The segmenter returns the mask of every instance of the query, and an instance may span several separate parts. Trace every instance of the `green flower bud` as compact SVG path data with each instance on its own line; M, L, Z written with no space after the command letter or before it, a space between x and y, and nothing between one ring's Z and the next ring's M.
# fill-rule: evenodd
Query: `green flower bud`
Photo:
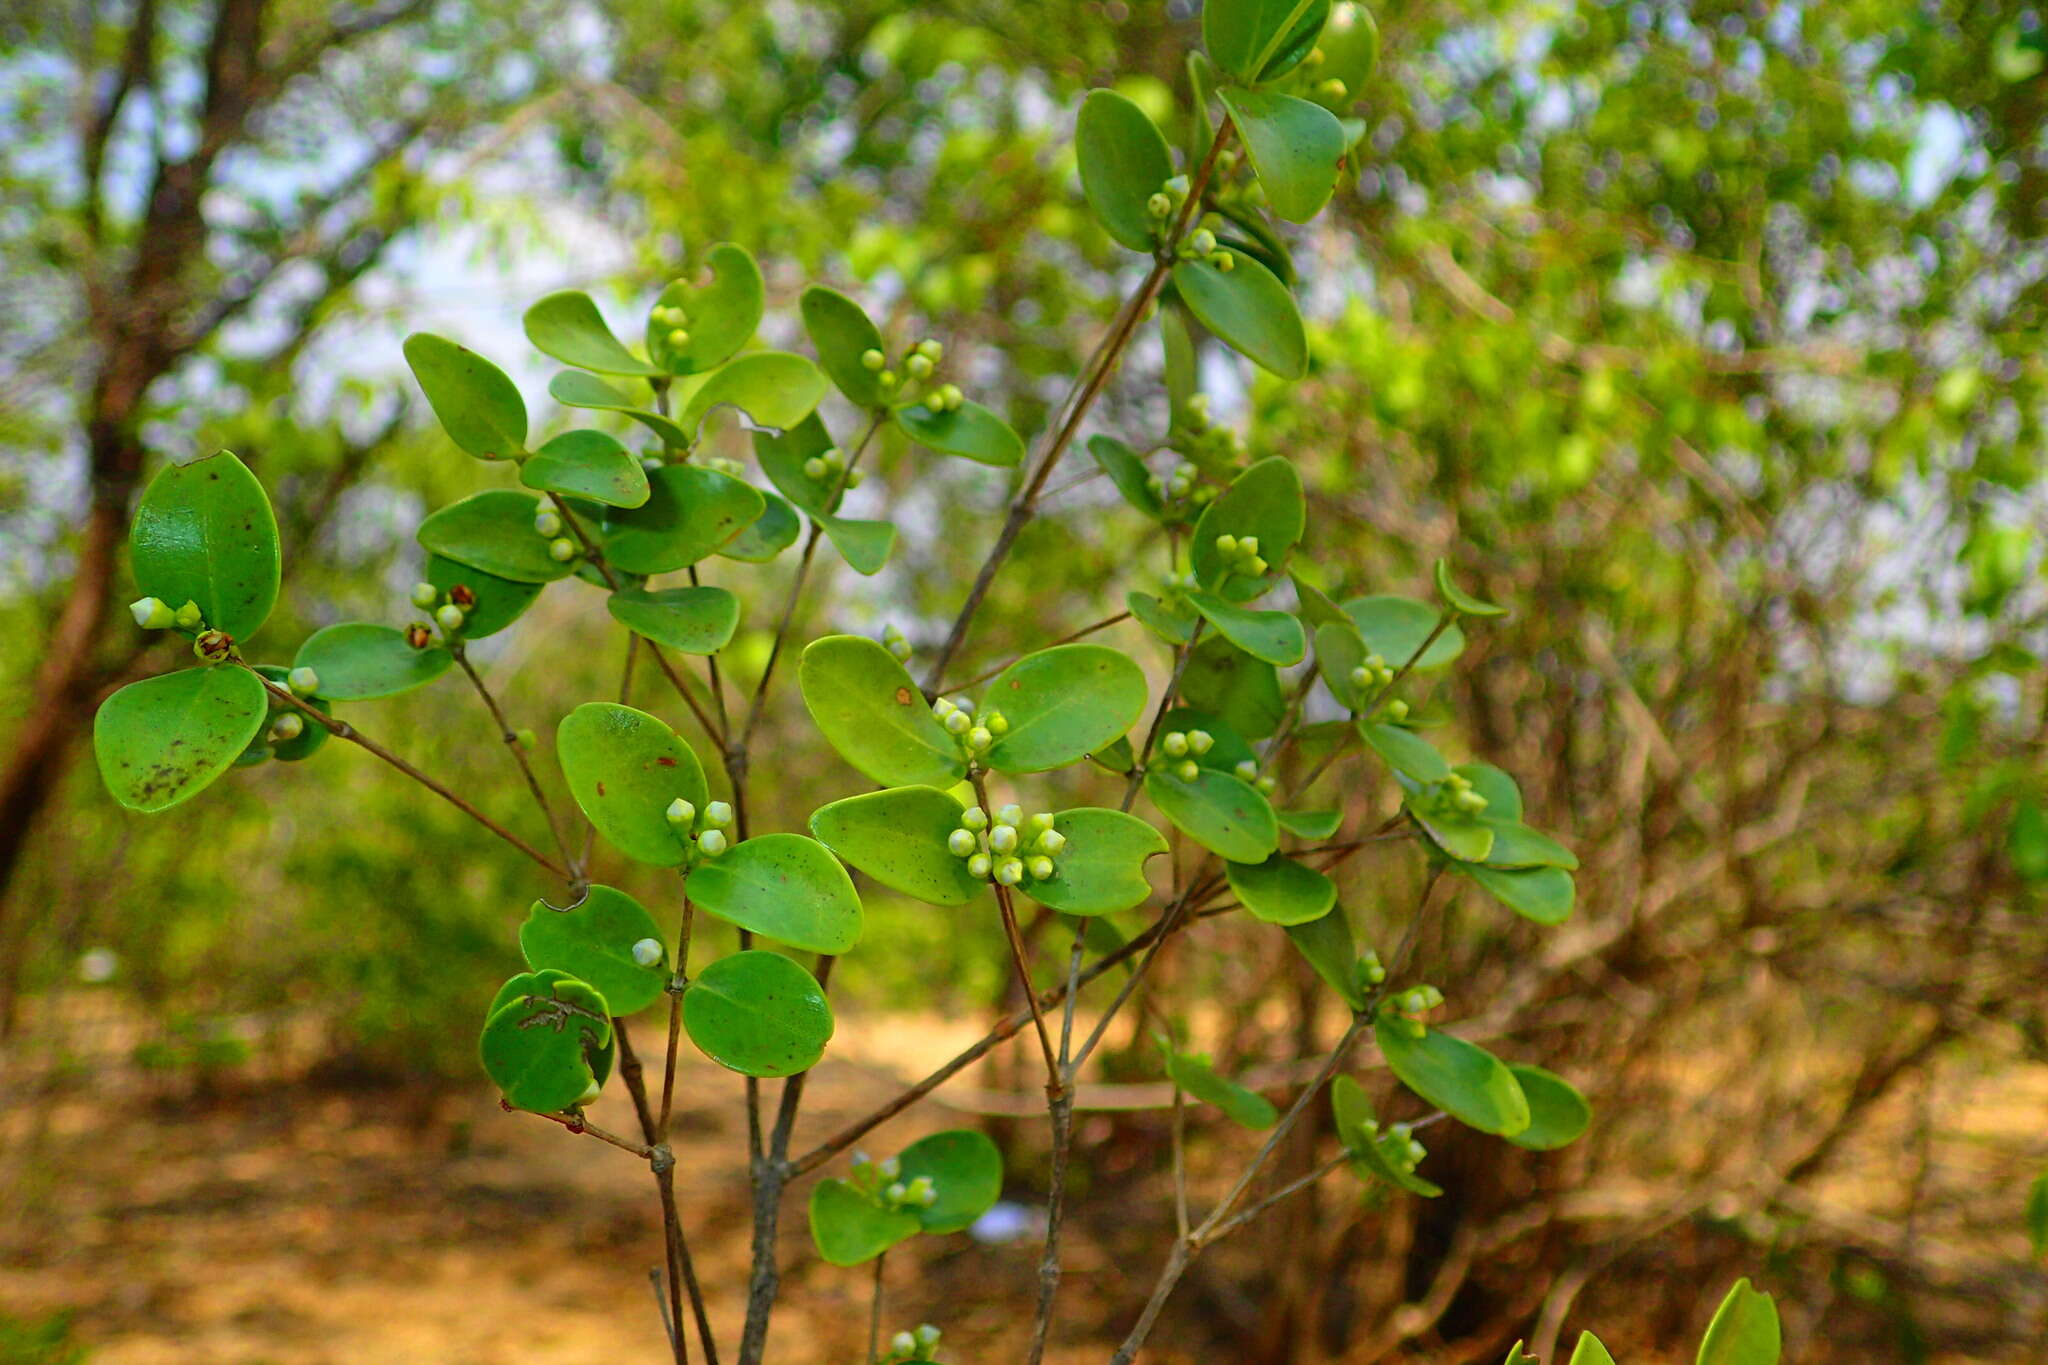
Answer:
M933 372L934 367L932 361L924 355L914 353L905 360L905 369L912 378L921 380L929 377Z
M1248 558L1259 554L1259 542L1256 536L1247 535L1238 540L1238 552L1241 557Z
M1410 1139L1405 1150L1411 1168L1422 1160L1427 1154L1426 1149L1420 1142Z
M211 663L224 661L233 654L233 640L227 633L216 629L209 629L199 633L194 642L194 654L202 660Z
M1408 718L1410 710L1408 703L1398 698L1388 702L1387 711L1390 718L1397 722Z
M1041 833L1049 831L1053 828L1055 818L1050 812L1039 812L1031 815L1022 828L1032 833Z
M1363 664L1365 668L1376 673L1387 665L1385 659L1376 653L1368 654Z
M993 737L989 729L985 726L976 725L967 732L966 743L971 752L979 752L988 748L993 741Z
M1454 791L1463 792L1471 789L1471 781L1464 774L1453 771L1445 780L1445 785Z
M852 470L846 473L843 483L845 488L849 490L857 488L864 482L866 475L864 471Z
M1277 780L1269 775L1257 777L1255 785L1262 794L1271 795L1277 788Z
M912 647L908 641L899 634L886 642L885 646L893 657L901 661L907 661L913 653Z
M1192 495L1193 501L1198 505L1205 505L1212 501L1216 498L1218 491L1214 486L1205 484L1194 489Z
M878 374L877 379L880 386L885 390L894 390L900 381L894 371L885 369Z
M664 949L662 944L654 938L644 938L631 945L631 954L636 963L644 967L655 968L664 958Z
M299 737L304 731L304 721L297 712L285 712L277 717L270 727L269 736L273 743L285 742Z
M317 693L319 686L319 677L311 667L301 666L291 669L287 676L287 687L296 695L302 697L310 697Z
M1207 731L1197 729L1187 732L1187 738L1188 746L1191 752L1199 756L1208 754L1214 743L1214 737Z
M976 878L985 880L990 877L993 864L990 855L986 853L976 853L969 858L967 866L970 875Z
M435 613L435 621L445 634L452 634L460 630L465 622L466 616L462 609L449 602L438 608Z
M537 734L530 728L522 728L516 732L515 738L520 747L529 751L537 750L538 744Z
M1258 765L1253 760L1245 759L1238 762L1234 765L1233 772L1239 779L1250 782L1258 776Z
M845 467L845 458L844 453L838 446L832 446L823 451L819 457L830 472L837 473Z
M971 856L978 847L976 836L972 831L962 828L957 828L948 837L948 849L954 856L964 858Z
M802 467L806 477L814 481L823 481L829 476L830 470L822 459L814 456L805 460Z
M1323 64L1326 59L1326 54L1320 47L1316 47L1302 60L1302 68L1311 70Z
M420 581L411 588L409 596L412 604L423 610L432 610L440 600L440 590L430 583Z
M863 352L860 358L860 362L863 367L871 372L880 372L886 367L886 357L880 349L870 348Z
M1053 877L1055 870L1054 862L1050 857L1039 855L1030 859L1027 864L1027 870L1033 879L1041 881L1048 880Z
M1193 782L1200 776L1200 766L1190 758L1181 762L1175 771L1178 777L1185 782Z
M1322 98L1329 100L1336 100L1343 99L1348 93L1348 87L1343 80L1336 78L1330 78L1317 84L1316 91Z
M576 543L567 537L559 537L550 542L549 551L550 558L557 562L565 563L576 557L578 550Z
M1206 256L1216 250L1216 239L1214 233L1206 228L1200 228L1189 236L1189 245L1197 255Z
M667 335L667 344L671 349L680 350L688 346L690 338L689 334L685 329L677 328L671 330Z
M166 629L176 624L177 614L165 603L156 597L146 597L130 604L129 608L138 626L145 629Z
M711 801L707 805L703 814L707 825L718 828L729 826L734 818L733 806L723 801Z
M1172 198L1163 192L1156 192L1147 199L1147 212L1154 218L1163 219L1172 213L1174 206Z
M894 1203L904 1203L908 1194L908 1187L900 1181L889 1185L884 1192L885 1198Z
M909 1201L928 1206L936 1199L936 1187L929 1176L919 1176L908 1183L906 1193Z
M1008 887L1015 887L1023 879L1024 869L1022 861L1015 858L1006 858L995 868L995 879L998 884Z
M1236 537L1227 533L1218 535L1215 539L1214 546L1217 552L1226 558L1234 558L1238 556L1240 543Z
M942 723L948 732L956 736L965 735L972 726L972 719L966 712L956 709L945 716Z
M693 803L679 797L671 802L665 811L665 818L673 825L686 830L694 825L697 813Z
M1231 273L1235 266L1235 255L1229 251L1219 250L1206 255L1206 262L1221 273Z
M1006 718L999 713L991 713L986 719L985 723L991 734L999 737L1007 733L1010 727Z
M901 1170L900 1158L890 1157L882 1161L879 1165L880 1174L886 1179L893 1181L900 1176Z
M971 831L979 831L987 828L989 824L989 818L984 810L977 805L966 808L962 813L961 826Z
M1066 836L1056 830L1048 829L1039 836L1036 842L1038 849L1049 855L1057 855L1063 851L1067 843Z
M707 829L696 837L697 848L705 856L715 858L721 855L727 849L728 843L727 837L721 829Z
M1022 822L1023 814L1020 807L1013 803L1001 807L994 817L997 824L1009 826L1014 828Z
M189 600L175 611L175 623L178 627L189 630L195 630L203 624L203 614L195 601Z
M1167 485L1169 495L1174 498L1186 497L1192 485L1189 479L1176 475Z
M927 1347L935 1345L941 1338L941 1330L928 1323L919 1326L916 1330L918 1344Z
M918 1345L911 1333L905 1331L896 1333L891 1340L891 1349L898 1354L906 1354L914 1351Z
M1161 745L1162 749L1169 757L1178 758L1186 756L1189 751L1188 736L1182 732L1171 732L1164 736Z
M946 409L950 411L957 411L964 402L964 394L958 385L949 383L941 387L940 393L945 403Z
M941 343L935 339L927 338L917 343L916 353L923 356L935 365L943 359L944 348Z
M1270 566L1264 558L1254 555L1241 566L1244 573L1254 577L1264 575L1268 570Z
M990 832L989 841L991 849L997 854L1009 854L1017 849L1019 841L1018 830L1012 826L1005 824L997 826Z

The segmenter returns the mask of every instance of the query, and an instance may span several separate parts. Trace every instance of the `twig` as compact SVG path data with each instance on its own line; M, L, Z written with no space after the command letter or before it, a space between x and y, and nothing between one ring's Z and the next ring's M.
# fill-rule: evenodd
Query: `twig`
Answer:
M1052 648L1080 640L1131 618L1130 611L1124 611L1070 633L1040 648ZM956 692L976 686L997 676L1024 656L1018 656L971 678L934 689L938 693Z
M499 730L502 741L518 766L531 793L570 872L569 885L572 892L580 893L588 883L581 860L571 852L567 839L556 819L553 807L530 762L518 734L510 725L500 705L468 658L465 644L458 639L449 642L450 652L482 701Z
M875 1257L873 1265L872 1291L867 1361L869 1365L877 1365L879 1358L880 1333L883 1303L884 1281L883 1277L886 1255L886 1250Z

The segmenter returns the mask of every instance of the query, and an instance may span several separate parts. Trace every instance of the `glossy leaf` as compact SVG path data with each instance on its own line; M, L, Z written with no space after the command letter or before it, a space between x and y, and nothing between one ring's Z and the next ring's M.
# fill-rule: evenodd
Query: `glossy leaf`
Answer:
M1409 664L1434 631L1441 615L1427 604L1404 597L1381 595L1350 599L1342 604L1370 652L1379 654L1386 663L1397 670ZM1412 666L1418 671L1430 671L1447 665L1461 653L1465 644L1463 633L1456 624L1446 626Z
M1001 1195L1003 1178L1002 1155L993 1141L980 1131L961 1129L933 1133L907 1146L899 1155L899 1180L908 1183L923 1177L930 1180L937 1196L933 1204L908 1210L926 1233L945 1234L964 1230L989 1210Z
M1168 1075L1175 1086L1194 1098L1218 1109L1234 1122L1246 1128L1261 1130L1272 1127L1278 1121L1278 1113L1272 1103L1259 1094L1217 1073L1206 1055L1189 1055L1168 1051L1165 1064Z
M822 456L836 445L820 417L815 413L781 433L756 431L750 436L758 464L773 486L797 508L814 517L834 510L841 498L838 480L811 478L803 468L809 459Z
M886 521L849 519L823 514L818 519L826 535L850 567L864 576L873 576L885 566L893 550L896 534L894 525Z
M1382 1055L1396 1076L1415 1093L1475 1129L1503 1136L1518 1134L1531 1126L1531 1109L1513 1073L1492 1054L1465 1040L1398 1015L1382 1014L1374 1023L1375 1038Z
M1158 495L1150 486L1150 473L1140 456L1126 444L1108 435L1097 435L1089 439L1088 449L1096 463L1110 479L1126 502L1150 518L1157 520L1163 515L1163 506Z
M964 806L948 793L929 786L905 786L851 797L820 807L810 818L809 827L818 840L849 864L882 885L931 904L949 906L965 905L986 893L987 883L968 874L966 860L952 854L946 840L959 825Z
M698 655L714 654L729 642L739 621L740 602L732 592L713 586L690 586L656 591L624 590L610 596L607 603L611 616L635 633L683 653Z
M808 357L785 352L759 351L740 355L709 375L684 401L676 423L693 436L716 407L729 406L744 414L753 425L781 429L793 427L814 411L827 390L825 377Z
M600 992L583 982L552 971L515 977L502 988L480 1036L479 1053L485 1071L513 1107L544 1113L560 1112L576 1104L596 1077L592 1058L611 1043L610 1008Z
M822 638L806 648L799 666L799 685L807 708L827 740L850 764L880 785L949 787L965 776L966 766L957 743L934 716L902 664L877 642L862 637L841 635Z
M1367 745L1396 771L1422 783L1441 783L1452 775L1451 766L1433 746L1413 731L1401 726L1383 722L1361 720L1356 727Z
M1114 913L1142 904L1153 891L1144 873L1147 859L1167 851L1167 841L1151 824L1126 813L1102 808L1077 808L1055 813L1053 829L1066 838L1066 845L1054 860L1055 876L1044 880L1028 880L1019 887L1034 901L1066 914L1085 917Z
M1241 651L1220 635L1207 635L1194 647L1182 676L1180 693L1190 704L1218 715L1231 729L1249 738L1263 738L1276 732L1286 713L1285 697L1274 667Z
M527 411L518 389L499 367L469 349L432 334L414 333L405 340L402 351L446 435L463 451L486 460L514 458L524 453L528 427Z
M909 1211L888 1206L844 1180L826 1178L813 1187L808 1207L811 1236L821 1258L829 1264L844 1267L865 1264L921 1230L921 1222Z
M832 1036L834 1025L829 1002L808 971L789 958L764 950L746 950L712 962L691 982L683 997L683 1023L694 1044L712 1061L743 1074L761 1078L793 1075L814 1066Z
M630 454L614 437L596 430L573 430L549 439L521 465L521 481L527 488L554 492L620 508L638 507L648 499L648 478L639 460Z
M1478 762L1457 765L1453 770L1472 783L1472 788L1489 802L1485 815L1491 820L1520 820L1524 814L1524 805L1518 786L1512 776L1494 765Z
M1246 602L1268 590L1278 580L1277 568L1300 540L1306 523L1306 505L1299 473L1291 460L1276 455L1249 465L1205 510L1198 520L1190 544L1190 565L1202 587L1231 602ZM1249 535L1258 539L1260 556L1276 569L1256 579L1234 572L1215 545L1223 534L1242 540Z
M1090 752L1119 738L1137 721L1147 702L1147 684L1142 670L1122 652L1095 644L1070 644L1039 651L1014 662L991 681L983 695L982 715L999 710L1009 727L986 751L987 766L1010 773L1034 773L1080 761Z
M1530 1150L1553 1150L1568 1145L1582 1135L1590 1123L1591 1110L1583 1095L1574 1087L1548 1070L1528 1064L1512 1064L1510 1068L1527 1101L1531 1116L1530 1125L1507 1140Z
M1075 146L1084 196L1097 219L1115 242L1134 251L1151 253L1164 221L1150 214L1147 203L1175 173L1166 141L1147 115L1131 100L1111 90L1097 89L1088 93L1077 116Z
M606 515L604 554L613 567L635 574L650 575L683 569L712 555L739 535L760 516L764 505L762 495L749 485L724 473L690 464L665 466L649 475L650 495L643 505Z
M1614 1359L1599 1339L1589 1331L1582 1331L1567 1365L1615 1365Z
M1025 449L1021 438L991 410L970 400L951 410L937 413L922 403L907 404L893 409L892 418L897 427L914 441L940 453L956 456L995 467L1012 467L1021 463Z
M649 1006L662 996L670 975L665 960L647 967L634 958L634 946L645 940L663 941L661 932L650 913L632 896L608 886L592 885L579 902L564 908L536 899L518 933L522 953L531 969L553 969L589 984L603 996L613 1016L628 1016Z
M845 869L820 841L793 833L772 833L741 841L718 858L701 861L689 875L688 893L701 908L735 926L803 950L832 956L851 950L861 935L861 903Z
M1171 278L1178 295L1199 322L1226 344L1281 379L1298 379L1306 375L1308 363L1307 337L1295 302L1287 288L1270 270L1244 252L1235 253L1234 269L1226 273L1205 261L1183 261L1172 267Z
M1278 853L1259 863L1226 862L1227 879L1235 896L1256 919L1283 926L1311 922L1329 913L1336 903L1337 886L1327 875Z
M800 518L787 500L775 494L762 493L764 505L761 516L718 550L720 556L751 563L768 563L795 542L801 530Z
M1284 831L1300 838L1319 841L1329 840L1341 825L1343 812L1339 810L1275 810L1276 819Z
M1176 606L1171 606L1151 594L1134 591L1126 595L1127 608L1141 625L1168 644L1178 645L1191 641L1198 618L1194 614Z
M280 582L280 554L277 527L267 495L258 480L233 453L221 451L183 465L167 466L153 479L137 504L129 535L133 573L142 593L161 599L175 611L188 601L198 604L206 625L243 642L261 627L275 604Z
M1330 0L1206 0L1202 7L1203 45L1211 60L1224 71L1246 81L1274 79L1297 66L1313 47L1331 11Z
M1311 220L1327 203L1336 184L1346 150L1346 136L1337 118L1323 106L1277 92L1226 88L1220 96L1244 142L1261 185L1275 214L1297 224Z
M1364 1009L1367 997L1357 971L1359 957L1349 920L1342 908L1338 907L1319 919L1285 928L1290 940L1311 966L1353 1009Z
M712 247L705 260L714 278L700 288L684 280L671 281L658 298L654 307L682 307L687 314L686 343L678 348L669 338L676 328L650 317L647 326L647 349L671 374L686 375L702 373L726 362L752 338L764 312L764 284L757 264L746 250L728 242Z
M2037 1260L2048 1254L2048 1172L2037 1176L2029 1185L2023 1208L2023 1219L2027 1232L2031 1252Z
M94 749L107 790L126 808L146 812L161 811L191 798L230 768L261 730L268 716L268 695L256 676L235 665L211 665L147 678L119 689L101 704L94 721Z
M303 761L324 746L330 737L330 731L316 722L306 721L298 736L275 743L270 742L267 733L271 722L286 711L298 709L278 699L271 693L266 693L268 712L263 725L240 761L247 761L250 752L259 752L283 762ZM255 672L282 689L288 685L289 669L283 666L255 665ZM323 715L331 715L331 707L326 700L316 697L308 700L308 704Z
M1435 562L1435 579L1439 593L1455 614L1478 617L1494 617L1506 615L1506 608L1478 599L1460 589L1450 578L1448 561L1440 559Z
M1461 811L1431 808L1411 800L1408 805L1409 814L1434 843L1452 858L1468 863L1482 863L1491 851L1494 833L1490 825Z
M332 701L362 701L400 694L434 681L453 664L452 654L444 647L414 648L397 628L371 623L343 623L321 629L302 644L294 660L294 667L311 668L319 676L318 695Z
M1205 593L1195 592L1187 594L1187 602L1223 636L1245 653L1272 665L1290 666L1301 661L1306 652L1306 638L1300 623L1286 612L1253 610L1241 607Z
M1209 733L1211 744L1207 754L1188 754L1201 767L1233 773L1241 762L1250 761L1257 765L1260 756L1226 720L1211 713L1184 706L1175 706L1160 718L1159 730L1162 735L1177 732L1188 733L1199 730Z
M1738 1280L1728 1293L1710 1323L1698 1351L1697 1365L1776 1365L1781 1353L1780 1322L1772 1296L1754 1289L1746 1278Z
M1352 96L1356 96L1377 67L1380 45L1379 32L1368 4L1343 0L1333 6L1329 20L1317 41L1325 54L1325 62L1317 68L1318 78L1342 80Z
M1520 870L1508 870L1482 866L1461 865L1459 869L1516 912L1537 923L1547 925L1559 924L1569 917L1575 900L1575 883L1570 873L1554 866Z
M614 387L594 375L577 371L565 371L554 376L549 385L549 394L565 406L585 409L618 412L653 432L667 448L686 449L692 442L691 436L669 418L645 408Z
M555 561L549 553L550 539L536 532L533 521L542 504L533 494L508 490L489 490L472 495L435 511L422 522L416 535L420 544L433 554L505 579L538 584L559 580L573 572L573 564Z
M445 594L459 585L466 588L473 597L473 604L466 609L462 632L466 639L473 640L485 638L504 629L526 611L543 589L544 584L516 581L483 571L436 554L428 554L423 579Z
M524 333L536 349L566 364L598 373L627 376L654 376L663 372L629 351L612 332L589 294L571 289L546 295L529 307L523 317Z
M1361 1175L1374 1177L1405 1191L1429 1198L1442 1196L1442 1188L1415 1173L1402 1152L1399 1160L1389 1146L1406 1141L1394 1133L1367 1129L1376 1117L1368 1095L1352 1076L1339 1075L1333 1079L1330 1092L1337 1133Z
M1494 833L1493 843L1485 860L1488 866L1512 870L1539 867L1555 867L1573 871L1580 865L1576 856L1551 837L1517 821L1493 819L1491 805L1482 819Z
M826 287L814 285L806 289L799 303L803 324L817 353L820 367L845 397L857 406L868 410L886 407L888 398L878 382L877 373L863 366L860 359L868 350L887 351L879 330L861 307L848 297Z
M709 799L702 768L690 746L664 722L647 713L613 703L585 703L564 717L557 728L557 754L574 800L600 834L628 857L657 866L677 866L684 861L688 845L666 818L667 808L679 797L701 811Z
M1229 773L1203 768L1193 782L1187 782L1156 763L1145 775L1146 795L1167 819L1197 843L1229 861L1259 863L1278 848L1278 826L1269 803L1254 787Z

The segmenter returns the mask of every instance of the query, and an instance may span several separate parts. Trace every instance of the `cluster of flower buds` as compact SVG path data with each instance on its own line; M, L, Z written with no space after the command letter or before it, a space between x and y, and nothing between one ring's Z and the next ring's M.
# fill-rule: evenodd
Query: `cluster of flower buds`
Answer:
M1257 763L1250 759L1241 760L1234 765L1233 772L1239 779L1255 786L1262 794L1271 795L1277 790L1277 781L1273 776L1259 774Z
M913 1331L899 1331L891 1338L889 1353L881 1358L880 1365L910 1365L914 1362L928 1362L934 1360L933 1351L943 1335L935 1325L922 1324Z
M1230 250L1220 248L1214 232L1204 225L1191 232L1181 245L1178 254L1183 261L1201 261L1224 273L1230 273L1235 268L1235 255Z
M743 479L746 474L745 466L739 461L724 456L706 456L695 461L700 467L738 479ZM654 467L661 467L664 461L657 460L653 461Z
M1397 1012L1411 1016L1423 1014L1443 1004L1444 997L1441 991L1433 985L1425 983L1410 988L1392 997L1388 1003L1389 1008Z
M544 508L536 514L533 525L535 533L549 540L549 556L557 562L566 563L575 558L579 551L575 541L561 534L564 528L561 516L551 508Z
M1413 1137L1411 1124L1403 1123L1390 1124L1384 1131L1376 1119L1368 1119L1361 1125L1366 1140L1373 1142L1390 1164L1403 1171L1411 1172L1427 1154L1426 1147Z
M679 351L688 346L690 338L687 328L690 319L685 309L677 305L655 306L650 316L657 325L668 329L662 338L671 350Z
M1488 799L1474 788L1469 778L1455 771L1436 786L1433 795L1437 809L1448 809L1467 816L1477 816L1488 808Z
M903 369L913 381L923 381L931 378L943 357L943 346L935 339L927 338L917 343L903 360ZM894 391L902 381L902 376L889 365L887 356L879 349L871 348L861 353L860 362L863 367L876 375L878 384L885 391ZM958 406L962 399L957 387L949 384L927 398L927 405L936 413ZM939 393L951 393L949 405L939 402Z
M999 711L993 709L984 717L977 719L972 699L962 698L958 702L941 696L932 703L932 711L943 727L958 740L967 756L973 760L988 749L994 742L1008 732L1009 724Z
M1364 984L1371 986L1377 986L1385 981L1387 974L1386 970L1375 950L1367 950L1357 960L1355 965L1357 978Z
M1183 260L1200 260L1225 273L1235 269L1235 258L1232 252L1220 248L1214 232L1205 222L1188 235L1177 247L1177 256ZM1177 175L1165 181L1147 201L1147 212L1157 223L1156 231L1163 235L1180 212L1190 190L1188 178L1184 175Z
M1260 544L1257 537L1249 535L1240 537L1225 533L1215 537L1214 548L1228 566L1228 571L1250 577L1258 577L1265 574L1270 566L1260 553Z
M900 1208L930 1208L937 1202L938 1194L935 1184L930 1176L918 1176L906 1182L901 1179L901 1162L895 1156L876 1163L864 1152L856 1151L851 1157L852 1181L856 1188L889 1207Z
M197 603L189 599L181 606L174 609L157 597L145 597L130 604L129 610L139 627L155 630L174 628L196 632L204 626L203 614Z
M1383 687L1391 685L1397 673L1380 654L1372 653L1359 665L1351 670L1349 679L1353 687L1361 691L1374 686Z
M882 643L891 655L899 661L908 661L912 654L912 646L899 627L892 623L885 627L882 637Z
M1176 731L1167 733L1161 738L1160 748L1167 757L1177 761L1173 771L1183 781L1192 782L1199 776L1200 766L1195 760L1211 751L1214 743L1214 737L1206 730L1196 729L1187 732Z
M1018 805L1010 804L999 809L992 818L979 806L968 807L962 814L961 825L948 835L947 848L953 855L967 860L968 873L978 879L992 880L1003 886L1014 886L1026 879L1048 881L1058 873L1055 860L1067 847L1066 837L1054 828L1054 815L1042 811L1026 818Z
M1165 504L1185 503L1195 507L1205 506L1217 496L1217 491L1213 485L1198 482L1199 470L1193 463L1180 461L1169 476L1151 475L1147 481L1147 487Z
M733 808L725 801L709 801L701 812L689 801L678 797L666 808L665 817L678 836L687 841L694 839L694 851L697 856L716 859L729 848L729 838L725 831L734 822Z
M833 445L820 454L806 459L803 465L803 473L814 482L824 482L840 480L843 475L843 487L850 489L858 486L863 477L860 471L847 469L846 457L839 447Z
M443 636L452 640L462 631L470 611L476 606L476 593L466 584L456 584L444 593L430 582L418 582L411 590L410 599L416 607L432 613L433 624L439 628Z

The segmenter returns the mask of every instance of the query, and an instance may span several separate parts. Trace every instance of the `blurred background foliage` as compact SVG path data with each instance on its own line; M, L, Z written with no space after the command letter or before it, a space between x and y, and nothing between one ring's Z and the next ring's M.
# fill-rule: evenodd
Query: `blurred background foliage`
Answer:
M1586 860L1573 923L1547 934L1471 897L1427 930L1420 954L1460 1015L1585 1086L1602 1122L1562 1159L1443 1139L1445 1201L1362 1212L1340 1193L1283 1213L1304 1267L1266 1267L1260 1306L1219 1327L1242 1359L1463 1359L1592 1307L1675 1341L1702 1284L1761 1266L1785 1305L1793 1359L2018 1359L2048 1318L2018 1219L2024 1183L2048 1162L2040 1125L2048 1035L2040 454L2048 37L2034 5L1926 0L1610 3L1599 0L1383 0L1383 67L1357 104L1371 132L1330 213L1293 243L1315 364L1292 388L1207 357L1219 418L1304 469L1329 588L1424 595L1435 556L1514 616L1482 631L1450 677L1465 748L1518 774L1535 812ZM769 341L800 345L791 303L811 279L855 291L899 338L940 337L972 394L1036 434L1134 272L1081 209L1068 135L1081 92L1113 83L1179 130L1194 6L1117 0L576 3L138 0L12 8L0 25L0 639L0 744L165 663L119 613L121 570L80 596L97 509L125 507L138 473L104 457L114 422L153 468L225 445L251 462L277 499L289 556L285 597L262 642L278 659L327 621L398 618L424 511L477 485L415 398L396 345L412 329L446 331L511 365L548 421L517 314L549 287L587 287L616 312L731 239L756 252L770 281ZM121 993L152 1020L143 1060L188 1078L241 1064L276 1027L315 1028L322 1074L471 1085L475 1006L511 966L511 931L536 889L528 868L347 746L236 776L172 819L127 815L103 796L75 730L12 781L20 843L0 873L0 1026L15 1057L66 1055L64 1003L85 989ZM1008 495L999 475L886 448L854 511L897 517L900 553L871 584L839 568L803 625L940 640ZM1103 584L1164 552L1076 457L989 602L963 667L988 664L1123 609ZM869 952L833 983L860 1010L991 1008L1005 981L994 935L877 897ZM1288 1058L1334 1014L1278 939L1223 922L1172 982L1245 1004L1223 1047L1231 1065ZM572 584L477 650L521 724L616 691L619 642ZM353 717L509 823L531 818L485 718L453 680ZM766 827L791 827L851 778L811 737L792 697L769 717ZM181 238L151 233L156 197L207 149L222 31L254 10L261 27L248 109L190 184ZM1149 445L1166 426L1153 337L1099 407L1095 426ZM1368 938L1392 939L1413 901L1411 874L1393 863L1353 868L1344 899ZM750 602L730 666L742 686L759 670L788 564L724 574ZM109 413L110 357L140 335L133 405Z

